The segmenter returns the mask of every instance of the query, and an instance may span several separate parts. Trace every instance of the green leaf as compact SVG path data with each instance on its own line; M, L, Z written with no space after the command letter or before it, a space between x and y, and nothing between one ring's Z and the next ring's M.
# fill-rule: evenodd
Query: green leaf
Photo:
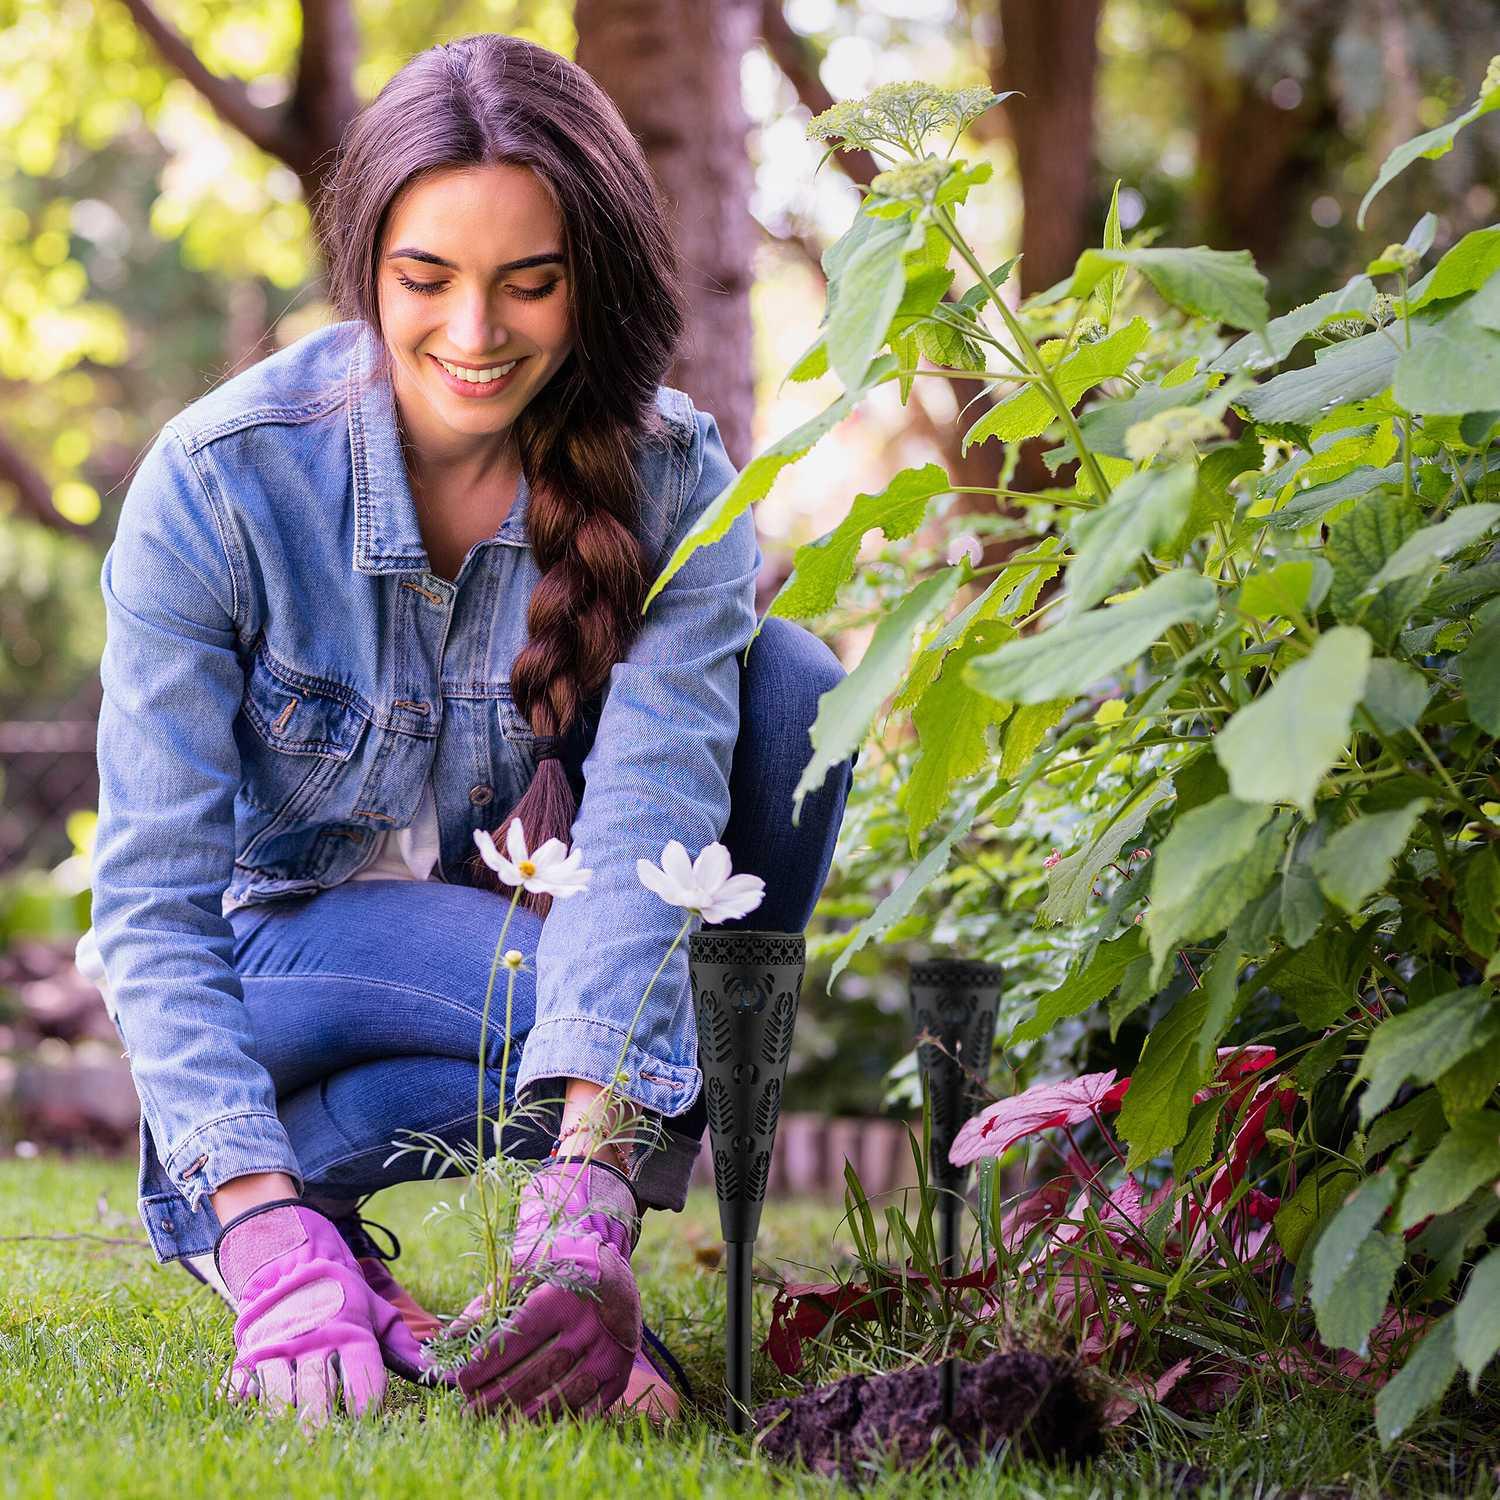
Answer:
M1005 720L1011 708L973 690L962 678L962 666L977 653L994 649L999 641L1014 635L1013 629L999 621L987 621L975 626L963 643L945 658L939 678L929 687L912 713L920 742L920 751L908 782L906 806L909 848L915 858L921 834L940 816L949 803L955 785L980 771L989 761L988 729Z
M1249 901L1261 892L1274 873L1276 856L1270 840L1258 837L1268 818L1267 807L1225 796L1178 817L1154 856L1150 906L1144 922L1157 974L1180 942L1223 930Z
M1188 1175L1206 1165L1212 1160L1219 1122L1224 1110L1222 1097L1216 1095L1194 1104L1190 1107L1186 1132L1173 1153L1173 1175L1179 1183L1186 1181Z
M847 260L838 265L830 298L827 337L829 363L847 389L862 385L866 369L882 346L904 293L906 277L903 259L913 227L906 218L877 220Z
M1152 965L1149 955L1143 955L1128 966L1121 980L1117 993L1109 1003L1108 1010L1111 1042L1116 1040L1120 1027L1127 1018L1151 1000L1155 991L1149 979Z
M960 568L948 568L918 583L895 608L881 617L861 662L820 699L817 717L809 732L814 752L794 792L794 823L805 795L820 789L831 767L855 753L882 702L899 686L909 661L914 636L949 605L961 580Z
M1139 928L1133 927L1120 936L1100 946L1086 965L1070 973L1059 986L1043 995L1033 1016L1015 1029L1008 1040L1010 1045L1042 1038L1059 1020L1081 1013L1101 999L1118 985L1126 968L1142 953L1142 940Z
M1289 861L1284 865L1280 891L1280 922L1282 934L1289 948L1298 950L1314 936L1322 922L1327 909L1312 868L1311 860L1323 843L1322 830L1315 825L1303 829Z
M1424 571L1451 554L1484 536L1500 522L1500 504L1477 503L1461 506L1437 524L1423 527L1412 533L1386 561L1379 571L1365 586L1363 592L1368 594L1382 586Z
M1200 988L1186 994L1150 1031L1118 1116L1118 1133L1130 1143L1126 1170L1134 1170L1185 1138L1194 1093L1210 1080L1214 1064L1201 1065L1198 1042L1207 1014L1208 998Z
M1114 490L1106 504L1094 510L1080 513L1068 530L1075 557L1068 571L1068 613L1078 615L1103 599L1139 557L1173 538L1186 516L1195 488L1195 470L1189 463L1167 468L1146 468L1130 476Z
M1414 500L1397 492L1380 491L1366 496L1331 527L1325 553L1334 570L1329 602L1336 616L1347 623L1360 623L1384 645L1389 645L1408 622L1428 586L1425 577L1403 578L1380 589L1372 599L1366 590L1385 565L1420 528L1420 512Z
M1418 817L1430 804L1427 799L1417 799L1394 811L1362 815L1333 834L1311 862L1321 888L1331 901L1348 913L1358 912L1368 898L1389 883L1396 859L1405 848Z
M1376 1427L1383 1447L1388 1447L1405 1433L1415 1419L1442 1398L1458 1369L1455 1350L1456 1316L1450 1312L1432 1323L1403 1366L1377 1394L1375 1401Z
M930 463L916 469L901 470L880 493L858 493L847 516L832 531L796 549L793 569L767 610L767 614L800 620L820 615L836 606L838 589L852 578L866 533L877 527L889 542L903 539L917 530L924 521L930 499L951 489L952 481L941 465Z
M1234 402L1258 423L1312 423L1332 406L1375 395L1389 386L1400 349L1383 330L1319 348L1312 366L1286 372L1239 395Z
M1402 1242L1375 1229L1395 1198L1399 1178L1388 1170L1365 1180L1348 1198L1319 1237L1313 1249L1309 1292L1321 1338L1332 1348L1346 1348L1365 1355L1368 1335L1388 1303L1396 1271L1405 1256Z
M1454 1210L1478 1188L1500 1180L1500 1113L1487 1109L1454 1122L1446 1134L1408 1180L1401 1207L1399 1227L1403 1232L1430 1216Z
M1315 564L1312 560L1285 561L1266 572L1254 572L1245 578L1240 591L1239 608L1260 619L1269 620L1303 612L1310 596L1315 572Z
M1500 599L1485 606L1477 615L1471 639L1457 660L1470 719L1490 736L1500 738Z
M806 454L815 443L847 416L865 393L897 369L893 356L883 353L870 365L859 387L845 392L817 415L755 457L705 508L652 585L643 604L643 612L695 551L722 538L740 515L755 502L765 497L783 468Z
M1277 531L1295 531L1318 520L1346 500L1366 496L1387 486L1400 486L1402 470L1398 463L1383 469L1371 470L1363 467L1343 477L1298 493L1284 505L1266 518L1270 526Z
M1080 256L1065 295L1076 298L1086 296L1100 280L1121 266L1139 270L1166 301L1194 315L1243 329L1264 330L1269 320L1265 278L1256 269L1249 251L1221 251L1199 246L1188 248L1125 249L1087 249Z
M1314 1231L1336 1211L1335 1205L1341 1204L1359 1180L1359 1173L1346 1163L1336 1160L1322 1163L1300 1180L1294 1193L1283 1202L1274 1219L1274 1232L1289 1260L1295 1263L1299 1261Z
M1213 616L1218 599L1214 584L1194 571L1179 568L1162 576L1120 603L1077 615L1038 634L1009 643L990 656L977 659L966 668L973 686L1001 700L1032 704L1075 695L1135 659L1172 626L1186 622L1203 623Z
M1393 398L1409 410L1429 415L1462 415L1491 408L1500 385L1500 278L1456 304L1443 306L1409 320L1411 344L1398 358L1393 379Z
M1328 322L1370 313L1376 293L1375 285L1366 274L1354 275L1342 288L1322 294L1313 301L1271 321L1267 326L1264 340L1254 332L1239 338L1207 367L1212 372L1229 372L1241 369L1258 370L1283 360L1302 339Z
M1069 409L1091 388L1106 379L1121 376L1144 346L1151 332L1145 319L1138 317L1110 336L1080 347L1063 359L1051 374ZM1006 443L1016 443L1041 434L1058 414L1035 381L994 406L969 428L961 442L961 453L965 454L971 445L995 437Z
M1419 158L1436 159L1451 150L1456 135L1466 126L1490 111L1500 107L1500 84L1482 91L1469 109L1445 124L1423 133L1401 144L1391 151L1383 163L1375 180L1362 199L1356 217L1357 228L1364 229L1366 213L1373 199L1398 175Z
M1457 1063L1500 1037L1500 1010L1491 994L1475 987L1445 993L1416 1008L1381 1022L1371 1034L1355 1078L1368 1084L1360 1100L1360 1122L1367 1123L1394 1098L1400 1084L1410 1078L1428 1084Z
M1434 1082L1446 1116L1453 1122L1488 1105L1500 1080L1500 1035L1499 1033L1438 1075Z
M1500 937L1500 852L1491 844L1486 844L1467 856L1461 868L1457 904L1462 917L1464 941L1478 954L1487 955L1493 952Z
M1432 271L1409 291L1408 313L1416 313L1431 304L1478 290L1500 267L1500 227L1492 226L1465 234L1439 261Z
M970 796L960 810L953 827L917 864L895 889L881 900L872 914L860 923L849 943L842 951L830 968L828 983L830 987L858 951L909 915L928 886L946 871L953 846L968 833L978 807L979 796Z
M1081 850L1064 858L1048 873L1048 896L1038 909L1038 922L1072 924L1081 920L1092 896L1092 887L1100 872L1117 858L1124 844L1137 836L1153 808L1172 793L1171 781L1162 780L1153 783L1144 795L1136 795L1090 839Z
M1237 711L1215 738L1215 752L1229 776L1231 793L1243 802L1291 802L1310 814L1320 783L1348 745L1353 711L1363 693L1371 650L1370 638L1360 629L1340 626L1325 632L1307 656L1285 670L1263 696Z
M1018 707L1005 726L1000 775L1008 779L1016 778L1048 733L1062 718L1072 701L1065 699Z
M1392 735L1414 728L1421 716L1431 695L1427 680L1419 670L1383 656L1371 660L1361 705L1381 733Z
M1215 950L1202 974L1201 985L1208 1002L1203 1026L1199 1036L1199 1067L1211 1070L1215 1061L1217 1044L1232 1020L1239 996L1238 981L1240 966L1244 956L1239 938L1243 922L1238 920L1231 927L1223 943Z
M1480 1376L1500 1347L1500 1248L1492 1249L1478 1262L1470 1276L1463 1296L1453 1315L1456 1321L1455 1350L1458 1361L1469 1374L1471 1391L1477 1391Z
M1364 941L1338 928L1322 931L1278 966L1266 983L1291 1004L1301 1024L1315 1032L1336 1024L1355 1003L1359 982L1366 966Z

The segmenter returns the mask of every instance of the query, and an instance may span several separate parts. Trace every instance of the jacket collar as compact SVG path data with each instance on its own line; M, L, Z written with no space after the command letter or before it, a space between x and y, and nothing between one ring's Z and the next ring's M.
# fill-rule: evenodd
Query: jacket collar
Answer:
M378 352L378 336L360 324L348 368L348 411L355 513L353 571L376 574L427 570L429 566L401 449L394 390L388 376L372 380ZM495 534L495 540L528 545L525 521L529 493L525 475L521 475L511 511Z

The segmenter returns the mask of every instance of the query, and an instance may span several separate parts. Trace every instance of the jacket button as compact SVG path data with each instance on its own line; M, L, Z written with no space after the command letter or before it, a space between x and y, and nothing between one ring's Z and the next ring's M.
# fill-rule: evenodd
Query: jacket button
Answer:
M488 784L478 784L471 788L468 795L472 804L479 806L487 805L493 798L493 789Z

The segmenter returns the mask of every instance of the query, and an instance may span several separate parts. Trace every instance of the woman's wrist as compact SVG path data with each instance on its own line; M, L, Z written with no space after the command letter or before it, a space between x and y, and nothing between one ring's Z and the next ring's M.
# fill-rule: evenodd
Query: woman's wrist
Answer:
M266 1203L299 1196L297 1186L287 1174L279 1172L263 1172L248 1174L231 1179L210 1195L214 1210L221 1224L225 1224L240 1214Z
M625 1150L617 1137L627 1135L636 1110L629 1100L621 1099L591 1080L568 1079L565 1086L562 1117L559 1130L557 1154L594 1156L627 1175L629 1166Z

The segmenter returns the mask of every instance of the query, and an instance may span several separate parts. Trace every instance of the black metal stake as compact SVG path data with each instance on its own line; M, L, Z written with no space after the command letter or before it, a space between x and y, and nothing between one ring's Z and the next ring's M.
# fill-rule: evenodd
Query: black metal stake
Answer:
M767 1183L805 964L805 939L801 933L737 930L693 933L689 938L689 963L722 1234L725 1242L728 1289L726 1364L729 1423L736 1434L748 1431L751 1388L753 1256Z
M962 959L938 958L912 963L910 979L911 1006L918 1043L918 1061L931 1122L928 1172L939 1197L940 1252L944 1277L951 1278L960 1274L959 1227L968 1169L951 1165L948 1154L961 1127L982 1105L989 1068L1003 970L997 965ZM951 1426L957 1395L959 1368L956 1356L943 1363L941 1375L942 1420Z

